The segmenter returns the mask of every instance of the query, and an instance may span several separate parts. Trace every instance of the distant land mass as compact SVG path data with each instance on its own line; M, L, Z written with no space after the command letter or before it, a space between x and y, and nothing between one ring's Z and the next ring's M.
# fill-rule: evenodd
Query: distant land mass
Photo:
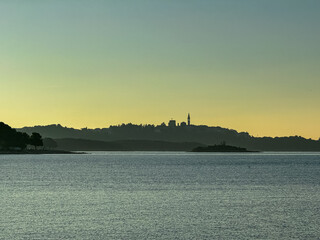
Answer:
M201 146L216 145L225 142L229 145L245 148L251 151L320 151L320 140L306 139L300 136L280 137L254 137L245 132L238 132L235 130L219 127L212 127L204 125L193 125L187 124L176 125L171 120L168 125L164 124L156 126L150 125L123 124L106 128L87 129L89 128L77 129L65 127L58 124L44 126L24 127L16 130L30 134L33 132L38 132L45 138L53 138L57 143L57 148L64 150L77 150L81 151L90 150L95 150L99 151L108 150L132 150L169 151L190 151L196 147Z
M192 152L251 152L253 151L249 151L245 148L238 147L234 146L226 145L225 143L221 143L223 144L207 146L204 147L200 146L193 149Z
M193 142L168 142L164 141L144 140L127 140L107 141L103 141L83 139L65 138L60 139L54 139L59 149L67 151L190 151L190 150L200 146L205 146L204 144Z
M47 138L48 139L42 139L42 137L39 133L33 132L30 136L24 132L20 132L6 124L0 121L0 154L71 154L71 152L66 151L62 150L58 150L52 149L58 146L55 141L51 139Z

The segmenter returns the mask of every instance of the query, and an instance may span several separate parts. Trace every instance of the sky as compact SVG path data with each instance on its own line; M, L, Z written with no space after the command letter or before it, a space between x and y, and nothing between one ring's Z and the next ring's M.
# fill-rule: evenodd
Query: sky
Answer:
M0 0L0 120L14 127L54 124L77 128L100 128L123 123L161 124L173 118L179 122L186 121L187 113L191 113L191 124L219 126L247 132L254 136L301 136L318 140L320 136L320 13L320 0L124 0L53 0L49 1L37 0L22 1L10 0Z

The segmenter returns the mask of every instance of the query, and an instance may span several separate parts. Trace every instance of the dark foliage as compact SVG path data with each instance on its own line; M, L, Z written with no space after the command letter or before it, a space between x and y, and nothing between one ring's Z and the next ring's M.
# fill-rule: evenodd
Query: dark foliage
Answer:
M0 122L0 150L15 150L19 149L22 150L26 149L27 145L30 144L31 139L29 135L28 134L23 132L19 132L12 128L8 125L2 122ZM39 135L41 140L41 135L37 132L37 134L39 138Z
M41 135L39 133L33 132L30 138L30 143L29 141L30 145L31 145L35 147L35 149L39 146L43 146L43 141Z

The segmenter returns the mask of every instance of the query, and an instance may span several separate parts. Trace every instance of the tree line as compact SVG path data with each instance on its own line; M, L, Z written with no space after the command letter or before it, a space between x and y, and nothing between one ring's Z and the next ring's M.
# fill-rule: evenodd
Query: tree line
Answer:
M35 132L34 131L31 135L27 135L29 134L23 132L19 132L12 128L8 125L2 122L0 122L0 150L18 150L16 149L22 150L26 149L28 145L32 145L36 150L37 148L38 147L43 146L43 142L42 137L39 133Z

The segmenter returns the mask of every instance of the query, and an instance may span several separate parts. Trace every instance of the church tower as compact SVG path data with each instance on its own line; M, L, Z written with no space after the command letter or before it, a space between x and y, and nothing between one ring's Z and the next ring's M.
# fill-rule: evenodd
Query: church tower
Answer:
M190 126L190 114L188 112L187 123L188 121L188 126Z

